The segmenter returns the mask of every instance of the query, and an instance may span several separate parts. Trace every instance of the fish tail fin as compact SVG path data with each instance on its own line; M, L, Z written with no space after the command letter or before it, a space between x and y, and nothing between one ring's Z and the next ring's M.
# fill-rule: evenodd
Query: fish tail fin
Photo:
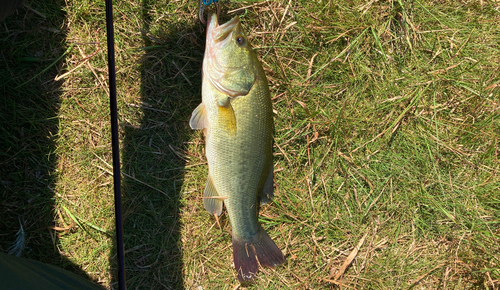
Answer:
M258 263L263 266L268 267L274 267L284 263L285 259L284 255L264 229L259 226L259 231L256 238L249 242L242 239L239 239L233 236L233 254L234 264L238 274L238 278L240 282L244 282L252 280L256 275L258 271Z
M258 242L254 243L255 252L258 258L261 265L267 267L274 267L282 264L285 262L285 258L282 252L268 234L260 225L259 228L259 238Z
M251 244L244 241L238 239L233 236L233 256L235 268L238 274L238 278L240 282L244 282L252 280L256 275L258 271L258 263L256 259L255 251Z

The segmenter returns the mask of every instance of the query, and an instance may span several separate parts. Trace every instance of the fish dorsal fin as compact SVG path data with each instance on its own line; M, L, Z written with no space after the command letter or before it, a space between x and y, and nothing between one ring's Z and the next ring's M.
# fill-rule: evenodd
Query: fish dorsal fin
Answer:
M200 103L195 109L192 114L191 117L189 124L192 129L203 129L208 127L208 120L206 111L204 103Z
M223 201L223 197L220 197L217 192L209 175L207 179L207 183L204 192L203 201L205 209L211 214L215 215L220 216L220 215L222 211Z
M265 183L261 193L260 194L260 203L263 204L267 204L273 197L274 186L273 177L273 167L271 167Z

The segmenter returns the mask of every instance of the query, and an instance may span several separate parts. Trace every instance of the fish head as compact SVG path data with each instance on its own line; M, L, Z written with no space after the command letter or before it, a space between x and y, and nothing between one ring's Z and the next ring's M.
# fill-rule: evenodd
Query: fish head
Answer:
M204 75L219 91L234 98L240 96L246 95L252 88L257 78L259 62L241 26L240 20L238 15L225 24L219 25L216 15L210 14L208 20L205 55L203 65L203 71Z

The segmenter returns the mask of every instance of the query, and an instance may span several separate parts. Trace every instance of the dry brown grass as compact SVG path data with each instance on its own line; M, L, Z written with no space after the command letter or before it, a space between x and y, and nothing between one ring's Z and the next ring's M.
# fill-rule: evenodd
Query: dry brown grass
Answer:
M239 14L262 61L272 91L275 114L275 201L261 210L260 221L286 255L287 263L275 269L263 269L250 289L453 289L458 288L499 289L500 213L498 193L499 87L499 3L484 1L441 2L369 1L269 1L252 3L234 2L223 4L223 21ZM221 215L221 229L202 206L201 197L207 173L202 134L190 130L187 124L191 112L201 100L201 65L204 48L204 27L198 22L196 5L190 1L114 2L119 115L122 153L124 224L128 289L239 289L232 263L230 225L226 215ZM2 62L9 65L2 76L8 111L20 110L13 100L20 90L11 89L37 73L74 45L60 64L38 77L36 86L21 93L26 99L23 116L1 118L8 140L24 140L23 145L5 144L1 163L3 167L5 232L1 246L4 251L13 240L21 218L28 236L26 256L68 267L76 267L107 288L115 288L114 231L104 18L104 4L91 1L67 1L56 21L42 20L40 26L60 29L61 48L46 36L35 36L36 28L29 28L29 36L19 41L30 49L18 50L11 31L22 31L23 19L37 17L25 9L8 23ZM7 53L30 58L37 50L28 45L31 38L47 45L37 71L21 65L21 77L12 79L13 63L6 60ZM40 109L30 103L29 95L55 90L55 104L42 100L53 111L40 117L32 114ZM46 124L33 129L32 137L22 137L20 132L30 127L26 124ZM52 178L39 182L35 173L40 170ZM33 8L44 13L50 8L33 2ZM32 190L43 184L42 200ZM35 226L42 219L50 228ZM6 199L21 190L27 194ZM10 118L17 122L6 127Z

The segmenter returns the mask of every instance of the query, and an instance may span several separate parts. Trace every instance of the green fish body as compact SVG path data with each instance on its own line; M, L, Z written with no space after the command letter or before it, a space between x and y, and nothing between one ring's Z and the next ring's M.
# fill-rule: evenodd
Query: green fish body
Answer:
M285 262L285 258L280 250L258 222L258 213L259 203L267 201L273 196L273 169L272 154L273 126L272 105L267 81L262 67L243 31L238 16L223 25L218 25L216 16L210 15L208 22L206 47L203 65L202 102L193 112L190 122L191 129L204 129L206 144L206 155L209 167L209 173L204 193L204 205L206 210L215 215L221 215L223 202L226 207L232 227L233 255L235 267L241 282L252 280L258 272L258 261L262 266L273 267Z

